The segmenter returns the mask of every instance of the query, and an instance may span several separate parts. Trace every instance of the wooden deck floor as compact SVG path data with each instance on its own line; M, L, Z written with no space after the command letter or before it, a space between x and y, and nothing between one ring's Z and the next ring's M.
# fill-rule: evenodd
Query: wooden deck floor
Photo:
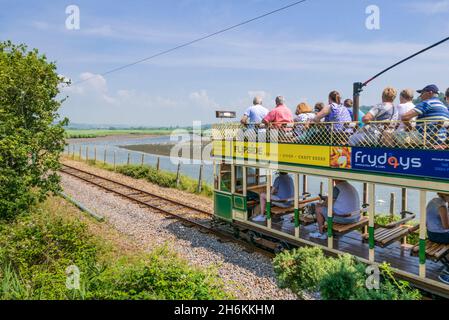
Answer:
M403 246L399 241L383 248L375 246L375 261L380 263L385 262L389 263L392 267L405 271L412 274L418 275L419 271L419 261L417 256L411 256L410 252L411 248ZM367 243L362 241L361 232L354 231L342 236L334 237L334 249L367 259L369 254L369 248ZM426 277L433 280L439 281L438 277L444 268L443 263L436 263L430 260L426 260ZM316 243L327 246L328 240L322 240L309 237L309 234L317 231L317 224L300 227L300 238ZM272 228L294 236L294 228L293 224L289 223L287 225L283 224L282 220L278 221L274 219L272 222ZM266 223L259 223L263 226L266 226Z

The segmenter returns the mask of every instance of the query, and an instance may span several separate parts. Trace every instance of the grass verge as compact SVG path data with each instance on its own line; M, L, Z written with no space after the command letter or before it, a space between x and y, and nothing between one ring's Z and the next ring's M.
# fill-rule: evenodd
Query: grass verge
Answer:
M109 299L118 300L151 299L188 299L199 300L232 298L224 289L223 283L217 275L217 270L213 268L199 269L190 265L166 247L157 248L147 255L126 241L123 236L113 232L107 226L84 216L73 206L61 198L54 197L35 208L32 213L18 217L14 222L0 222L0 299L6 300L15 299L41 299L56 300ZM81 271L78 278L77 270Z

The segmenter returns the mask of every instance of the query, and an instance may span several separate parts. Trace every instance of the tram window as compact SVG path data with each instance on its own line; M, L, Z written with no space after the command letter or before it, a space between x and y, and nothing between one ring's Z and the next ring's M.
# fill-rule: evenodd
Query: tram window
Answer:
M244 168L240 166L236 166L235 169L235 193L242 194L243 194L243 170Z
M218 176L217 172L218 173L220 169L220 165L219 164L215 164L215 168L214 181L214 189L217 190L219 189L219 181Z
M220 182L221 180L220 187L220 191L229 192L231 192L231 176L232 178L231 171L231 165L227 164L222 164L220 167Z
M262 169L254 168L249 167L251 168L247 168L247 185L248 187L262 185L266 184L266 171Z

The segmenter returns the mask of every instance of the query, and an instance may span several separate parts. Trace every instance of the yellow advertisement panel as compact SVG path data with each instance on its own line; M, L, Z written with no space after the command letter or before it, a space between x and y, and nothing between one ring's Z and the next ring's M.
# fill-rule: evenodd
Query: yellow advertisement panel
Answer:
M214 141L214 156L230 157L234 158L279 163L285 163L307 165L329 167L330 161L330 147L326 146L317 146L293 144L260 143L256 142L242 142L220 141Z

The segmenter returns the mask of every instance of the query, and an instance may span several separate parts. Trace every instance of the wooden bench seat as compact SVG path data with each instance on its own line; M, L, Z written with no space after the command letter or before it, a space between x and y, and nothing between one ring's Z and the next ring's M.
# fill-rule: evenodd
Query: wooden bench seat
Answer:
M440 244L432 242L428 240L426 240L426 257L433 260L438 261L442 260L444 264L448 264L446 256L449 254L449 244ZM419 245L415 245L417 246L414 246L411 252L412 255L418 255L419 253Z
M359 229L367 225L369 221L368 217L364 216L362 216L358 222L351 224L345 224L333 223L333 231L335 235L343 235L352 231L355 230ZM325 226L326 230L327 228L327 223Z
M273 206L271 208L271 214L273 215L280 216L292 213L293 211L294 213L294 207L289 207L285 208L281 207Z
M414 227L406 225L401 225L393 228L389 228L381 227L375 229L374 234L374 240L376 245L381 247L385 247L396 241L398 241L402 239L409 234L414 231L419 227L417 226ZM363 241L368 241L369 237L369 234L363 234Z

